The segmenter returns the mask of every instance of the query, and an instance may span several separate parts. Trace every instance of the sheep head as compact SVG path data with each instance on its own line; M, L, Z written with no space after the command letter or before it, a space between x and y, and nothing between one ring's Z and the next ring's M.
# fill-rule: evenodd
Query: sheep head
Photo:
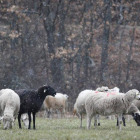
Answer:
M64 94L65 99L68 100L69 98L70 97L66 94Z
M22 120L26 128L27 126L28 128L29 122L28 114L23 114L22 116Z
M50 86L45 86L47 85L43 86L38 89L38 92L41 98L42 97L49 95L54 96L56 95L56 91Z
M128 100L130 101L135 99L140 100L140 92L138 90L134 89L130 90L126 93L126 95Z
M138 127L139 125L140 127L140 114L138 113L132 113L133 118L136 122Z
M11 129L12 127L12 122L14 122L14 118L13 117L8 115L4 115L3 118L4 129Z
M136 99L140 100L140 92L138 91L136 91Z

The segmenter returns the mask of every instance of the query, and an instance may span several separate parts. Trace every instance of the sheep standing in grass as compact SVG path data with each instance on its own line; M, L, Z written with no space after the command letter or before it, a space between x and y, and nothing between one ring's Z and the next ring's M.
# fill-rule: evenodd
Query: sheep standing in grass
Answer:
M56 93L55 98L61 100L62 100L63 103L61 115L62 118L62 113L65 117L66 108L66 104L69 98L70 97L66 94L58 93Z
M0 91L0 116L2 116L1 119L3 119L4 127L4 129L7 129L12 128L12 121L13 123L16 116L17 116L20 108L20 99L18 95L13 90L9 89L3 89L1 90Z
M91 127L91 119L97 115L105 115L118 114L119 124L119 129L121 129L121 125L120 124L122 121L122 114L128 112L129 108L134 100L136 99L140 99L140 94L138 90L133 89L133 90L128 91L126 94L120 93L104 93L95 91L94 94L90 94L87 98L85 103L85 107L87 115L87 129L90 129Z
M44 100L48 94L49 95L55 96L56 92L55 91L52 87L48 86L44 86L42 87L41 87L37 90L16 90L16 91L18 94L20 98L21 103L20 104L20 110L18 116L19 129L20 127L21 129L21 123L20 119L22 114L24 113L28 113L29 120L29 124L28 129L32 128L31 127L31 112L33 116L33 129L35 129L35 114L38 112L42 105Z
M80 92L78 96L74 105L73 115L75 115L75 114L80 117L80 127L82 127L82 115L85 114L86 114L85 105L86 97L87 99L88 95L94 93L94 91L95 90L85 90L81 92ZM118 92L119 90L120 89L116 87L112 89L108 89L110 88L104 86L97 88L95 91L98 92L98 91L101 92L106 92L111 91ZM95 126L98 124L98 126L100 125L99 116L100 115L96 115L94 118L96 121L94 123ZM98 123L97 122L98 120Z
M45 102L48 112L48 116L49 118L52 111L53 110L59 110L61 113L61 118L63 113L64 115L65 113L65 108L66 102L68 99L68 95L60 93L58 93L54 96L56 97L48 96L47 96L44 102Z
M85 105L86 98L90 95L88 94L91 94L95 91L91 90L85 90L81 92L80 92L78 96L74 105L74 110L73 111L74 115L77 114L80 118L80 127L82 127L82 115L85 114L86 114Z

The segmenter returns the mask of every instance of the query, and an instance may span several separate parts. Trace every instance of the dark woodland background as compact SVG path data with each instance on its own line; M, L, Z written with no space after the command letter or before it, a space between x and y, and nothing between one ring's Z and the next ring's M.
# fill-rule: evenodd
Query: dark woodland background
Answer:
M134 88L140 90L140 0L0 0L0 89L5 88L17 89L26 88L31 88L36 89L40 86L47 84L51 85L58 92L69 95L71 103L74 103L79 92L85 89L95 89L100 86L107 86L111 88L118 86L123 93Z

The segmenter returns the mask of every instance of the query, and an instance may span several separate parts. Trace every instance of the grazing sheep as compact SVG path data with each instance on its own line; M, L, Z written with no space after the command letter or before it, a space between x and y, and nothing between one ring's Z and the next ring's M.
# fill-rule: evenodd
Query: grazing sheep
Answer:
M4 129L8 129L12 128L12 123L13 123L15 118L18 114L20 107L20 99L18 95L13 90L9 89L4 89L0 90L0 116L2 116L1 119L3 119Z
M21 115L21 119L23 122L25 127L28 127L29 126L29 122L28 115L29 114L25 113Z
M31 112L33 115L33 129L35 129L35 115L39 110L41 107L46 96L49 95L55 96L56 92L55 91L52 87L48 86L42 86L44 87L41 87L37 90L25 90L27 89L21 90L16 90L16 92L17 92L19 96L21 101L19 114L18 117L19 128L21 128L21 124L20 119L22 114L24 113L28 113L29 120L29 124L28 129L32 128L31 127Z
M94 94L90 94L87 98L85 103L85 107L87 115L87 129L90 129L91 127L91 120L93 116L95 117L97 115L105 115L118 114L119 123L118 121L118 125L120 130L121 128L120 122L122 121L122 115L123 113L127 113L134 99L140 99L140 94L138 90L134 89L133 90L129 90L126 94L121 93L109 92L103 94L102 92L94 92Z
M48 96L46 97L44 102L45 102L48 112L48 117L50 117L50 114L52 110L56 110L56 109L60 111L61 113L61 118L63 113L64 115L65 113L65 106L66 102L68 99L68 95L60 93L58 93L54 96L56 97Z
M24 124L24 125L27 129L29 125L29 120L28 115L29 114L25 113L21 115L21 119ZM33 118L32 113L31 115L31 121Z
M132 104L129 109L127 115L132 115L133 117L133 118L137 124L137 126L140 126L140 110L139 112L140 106L140 100L134 100L132 103ZM126 126L125 123L125 118L126 117L122 116L123 125ZM118 125L118 118L117 120L117 127ZM125 115L127 114L122 114Z

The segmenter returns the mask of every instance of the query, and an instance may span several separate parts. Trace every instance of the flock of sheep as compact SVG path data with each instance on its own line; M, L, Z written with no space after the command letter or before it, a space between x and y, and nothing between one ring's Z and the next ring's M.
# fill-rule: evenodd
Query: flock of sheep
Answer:
M12 126L17 116L18 120L19 128L23 128L21 126L21 116L23 121L26 126L28 125L28 129L31 129L31 120L33 120L33 129L36 129L35 124L35 116L38 111L45 110L48 112L48 116L49 118L52 114L52 110L56 110L60 112L61 113L61 117L64 116L65 112L66 101L68 100L68 95L60 93L56 93L56 92L52 87L48 86L43 86L36 90L26 90L28 89L20 90L16 90L14 91L10 89L4 89L0 90L0 116L1 116L0 120L3 120L4 129L8 129L12 128ZM76 114L80 119L80 127L82 127L82 118L83 114L87 114L87 129L91 129L91 121L94 116L94 122L95 128L97 125L98 120L99 122L99 116L102 115L106 116L114 114L117 114L117 120L118 118L117 124L119 129L121 129L121 124L123 119L124 122L123 115L127 114L132 115L138 126L140 125L140 110L139 112L140 106L140 95L139 91L135 89L131 90L124 94L125 93L120 93L119 88L116 87L112 89L110 89L107 87L100 87L95 90L85 90L79 93L79 94L74 105L74 114Z
M135 89L131 90L124 94L125 93L120 93L118 88L116 87L113 89L108 89L108 87L100 87L102 88L98 88L94 91L95 90L85 90L81 92L77 98L76 102L74 105L74 113L78 115L79 116L81 121L80 126L81 128L82 126L82 116L83 114L87 114L87 129L90 129L91 127L91 121L94 116L94 123L95 127L97 126L97 122L100 114L105 116L115 114L117 114L118 118L118 123L117 121L118 127L121 131L121 127L122 119L123 115L128 114L133 116L138 126L140 125L140 110L139 112L140 106L140 95L139 91Z
M31 127L31 112L33 116L33 129L35 129L35 114L39 111L41 107L43 102L45 99L47 95L55 96L56 94L56 92L52 87L48 86L43 86L36 90L16 90L14 91L10 89L4 89L0 90L0 112L1 120L3 120L4 128L5 129L7 129L12 128L12 124L17 116L18 116L19 129L20 127L21 129L21 115L24 113L28 113L29 122L28 129L32 128Z

